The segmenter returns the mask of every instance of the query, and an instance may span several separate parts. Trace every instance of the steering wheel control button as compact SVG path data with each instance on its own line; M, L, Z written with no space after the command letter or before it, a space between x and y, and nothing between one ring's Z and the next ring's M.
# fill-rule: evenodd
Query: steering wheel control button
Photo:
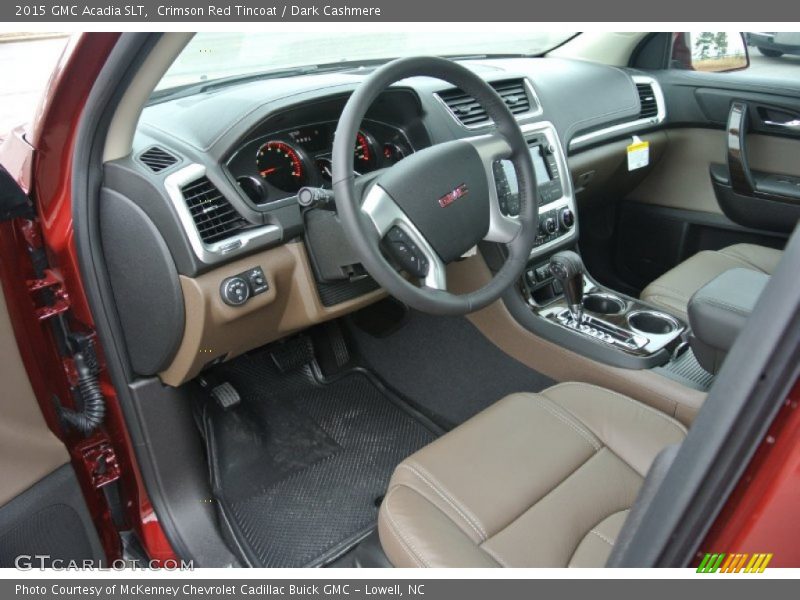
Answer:
M426 277L430 267L429 262L416 244L407 233L395 225L387 233L385 238L391 255L395 258L401 267L410 274L420 279Z
M247 302L250 297L250 288L246 279L241 276L234 276L223 281L221 287L221 297L224 302L231 306L240 306Z

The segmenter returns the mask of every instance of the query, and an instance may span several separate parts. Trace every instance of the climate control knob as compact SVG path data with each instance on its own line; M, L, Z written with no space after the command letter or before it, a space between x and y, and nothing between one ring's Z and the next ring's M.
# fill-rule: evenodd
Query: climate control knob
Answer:
M571 229L574 225L575 221L575 217L573 211L568 208L563 208L559 215L559 219L560 223L562 229L566 230Z
M548 217L543 219L540 225L540 230L543 235L551 235L555 233L558 229L558 225L556 221L553 217Z
M236 276L224 280L220 289L221 299L227 304L231 306L241 306L250 298L250 287L247 281L242 276Z

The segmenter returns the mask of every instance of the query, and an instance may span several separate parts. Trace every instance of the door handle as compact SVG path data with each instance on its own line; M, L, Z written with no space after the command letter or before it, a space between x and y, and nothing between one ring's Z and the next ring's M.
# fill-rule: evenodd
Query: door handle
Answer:
M793 132L800 132L800 118L787 121L781 121L765 120L764 123L766 125L779 128L786 129Z

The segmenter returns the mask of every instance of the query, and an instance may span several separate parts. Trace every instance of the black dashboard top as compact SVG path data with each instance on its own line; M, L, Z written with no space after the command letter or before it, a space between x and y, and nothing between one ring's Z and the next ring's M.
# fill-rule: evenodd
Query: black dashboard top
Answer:
M214 89L205 93L152 105L144 110L140 126L143 131L157 135L162 133L198 151L219 155L232 140L255 127L271 114L289 107L337 96L347 97L369 73L370 69L258 81ZM514 58L471 61L463 63L489 81L520 77L530 81L544 108L541 118L552 122L565 142L577 133L636 116L639 106L636 90L629 73L619 68L584 61L548 58ZM440 132L443 138L464 135L464 130L435 99L434 94L452 88L448 83L429 78L411 78L395 84L396 88L410 89L417 95L428 126L435 130L432 141L436 144L435 133Z

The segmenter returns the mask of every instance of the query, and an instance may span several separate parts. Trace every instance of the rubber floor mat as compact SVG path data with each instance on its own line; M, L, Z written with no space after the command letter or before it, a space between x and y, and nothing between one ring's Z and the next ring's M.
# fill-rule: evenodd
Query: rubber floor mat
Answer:
M240 405L225 412L211 401L205 406L203 421L211 468L212 485L221 516L242 556L256 567L297 567L322 565L340 555L375 527L379 505L395 465L436 437L434 430L384 391L364 371L353 371L331 382L319 383L309 366L288 374L280 374L267 353L243 356L218 368L216 372L234 385L243 399Z

